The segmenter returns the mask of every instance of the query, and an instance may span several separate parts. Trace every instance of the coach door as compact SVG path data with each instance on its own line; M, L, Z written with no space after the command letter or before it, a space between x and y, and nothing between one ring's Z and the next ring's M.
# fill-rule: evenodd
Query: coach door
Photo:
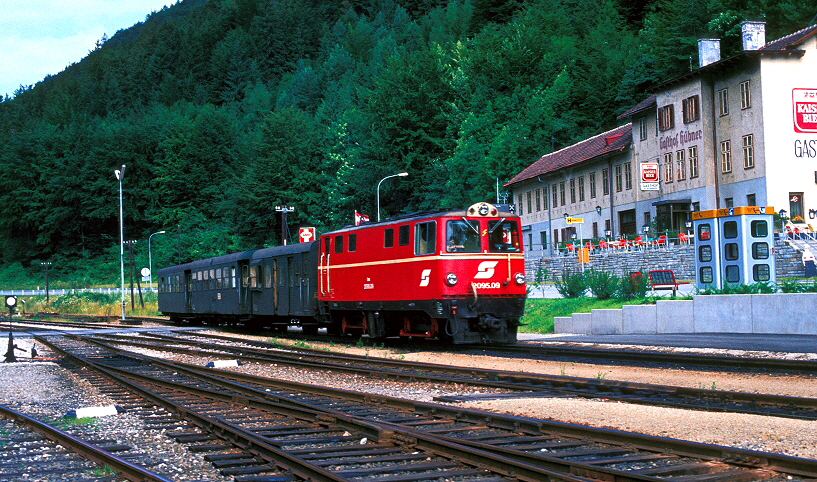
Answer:
M301 268L300 257L290 256L287 259L289 273L289 305L290 313L296 313L302 311L301 298Z
M277 273L275 283L276 281L276 291L275 295L277 299L277 305L276 314L283 316L287 316L290 312L289 299L289 289L288 282L290 270L290 265L289 258L285 258L281 257L276 259Z
M240 314L250 314L252 309L252 301L249 287L250 281L250 267L247 261L239 261L239 267L241 279L239 286L239 310Z
M192 272L188 270L184 274L184 296L185 312L188 313L192 312L192 287L193 285Z

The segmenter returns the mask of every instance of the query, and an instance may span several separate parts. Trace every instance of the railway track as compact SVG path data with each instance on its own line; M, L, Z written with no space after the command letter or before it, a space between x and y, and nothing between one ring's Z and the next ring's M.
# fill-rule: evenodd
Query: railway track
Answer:
M348 480L359 477L390 474L397 480L428 480L446 476L441 471L471 471L472 476L495 481L512 474L516 480L768 480L805 479L817 477L817 461L776 455L511 416L312 386L157 360L126 353L107 346L92 346L62 337L54 341L96 367L151 393L157 404L180 403L167 410L184 415L201 430L207 429L211 432L194 436L227 438L255 456L252 471L285 464L260 450L268 444L300 463L316 463L336 478L324 480ZM243 443L223 434L238 426L247 438ZM403 461L403 467L393 466L392 461L380 460L384 449ZM410 468L414 457L402 459L406 455L420 455L417 470ZM294 417L298 422L281 422L280 416Z
M85 440L76 434L70 433L4 406L0 406L0 431L3 435L0 445L0 480L48 480L52 477L58 477L62 480L85 480L101 477L109 477L116 472L123 480L140 481L171 482L172 481L148 469L119 457L112 452L130 451L130 447L113 444L109 441L96 439L91 441Z
M146 333L142 336L104 335L94 339L160 351L169 351L198 357L204 352L214 357L233 358L248 362L285 364L311 370L323 369L384 379L408 381L427 381L488 387L504 391L500 393L444 396L434 400L446 402L503 398L567 396L687 409L741 413L811 420L817 420L817 399L812 398L715 390L564 376L514 372L390 360L362 356L334 354L323 351L312 351L299 347L289 347L290 351L266 343L220 335L202 333L171 336L154 333Z

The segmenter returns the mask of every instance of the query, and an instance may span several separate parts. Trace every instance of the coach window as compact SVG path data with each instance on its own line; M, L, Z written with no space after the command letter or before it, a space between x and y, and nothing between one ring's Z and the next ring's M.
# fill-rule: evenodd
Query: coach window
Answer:
M218 268L214 271L216 271L216 276L215 281L216 285L216 289L222 289L222 268Z
M356 234L349 234L348 251L351 252L355 252L356 250Z
M264 265L264 288L271 288L273 284L272 266L268 265Z
M394 230L393 228L389 228L384 230L384 247L393 247L394 245Z
M400 246L408 246L410 241L410 225L404 225L399 227L399 231L398 244Z
M249 266L249 287L254 288L259 287L258 280L258 276L259 272L258 270L259 266Z
M447 252L480 252L479 222L462 219L463 220L451 220L446 222L446 248Z
M209 282L209 289L214 289L216 288L215 277L215 269L210 269L209 272L210 281Z
M436 222L427 222L425 223L419 223L415 225L415 255L422 255L433 254L436 250Z
M242 265L242 287L246 288L249 284L249 266L247 265Z
M519 237L516 222L501 220L494 220L488 222L489 242L489 252L519 252Z
M342 235L337 235L339 236L335 236L334 241L335 246L334 248L334 252L337 253L342 253L344 249L344 239Z
M231 287L236 289L237 285L236 269L235 267L231 267Z

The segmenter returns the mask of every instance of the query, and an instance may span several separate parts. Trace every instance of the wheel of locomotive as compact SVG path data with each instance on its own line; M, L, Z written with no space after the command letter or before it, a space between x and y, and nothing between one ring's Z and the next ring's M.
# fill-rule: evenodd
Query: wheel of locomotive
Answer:
M316 324L311 324L307 325L302 325L302 334L312 336L317 335L318 331L318 325Z

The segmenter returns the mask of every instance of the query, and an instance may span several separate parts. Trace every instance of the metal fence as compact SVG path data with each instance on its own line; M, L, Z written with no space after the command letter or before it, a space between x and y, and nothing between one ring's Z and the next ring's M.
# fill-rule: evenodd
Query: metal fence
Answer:
M87 288L85 289L49 289L47 293L51 296L56 296L70 294L86 293L89 292L111 294L121 294L121 288ZM37 289L35 290L0 290L0 296L14 295L19 296L46 296L46 289ZM156 288L150 289L143 287L141 292L158 292ZM124 293L129 293L131 288L126 288ZM135 287L134 292L138 291Z

